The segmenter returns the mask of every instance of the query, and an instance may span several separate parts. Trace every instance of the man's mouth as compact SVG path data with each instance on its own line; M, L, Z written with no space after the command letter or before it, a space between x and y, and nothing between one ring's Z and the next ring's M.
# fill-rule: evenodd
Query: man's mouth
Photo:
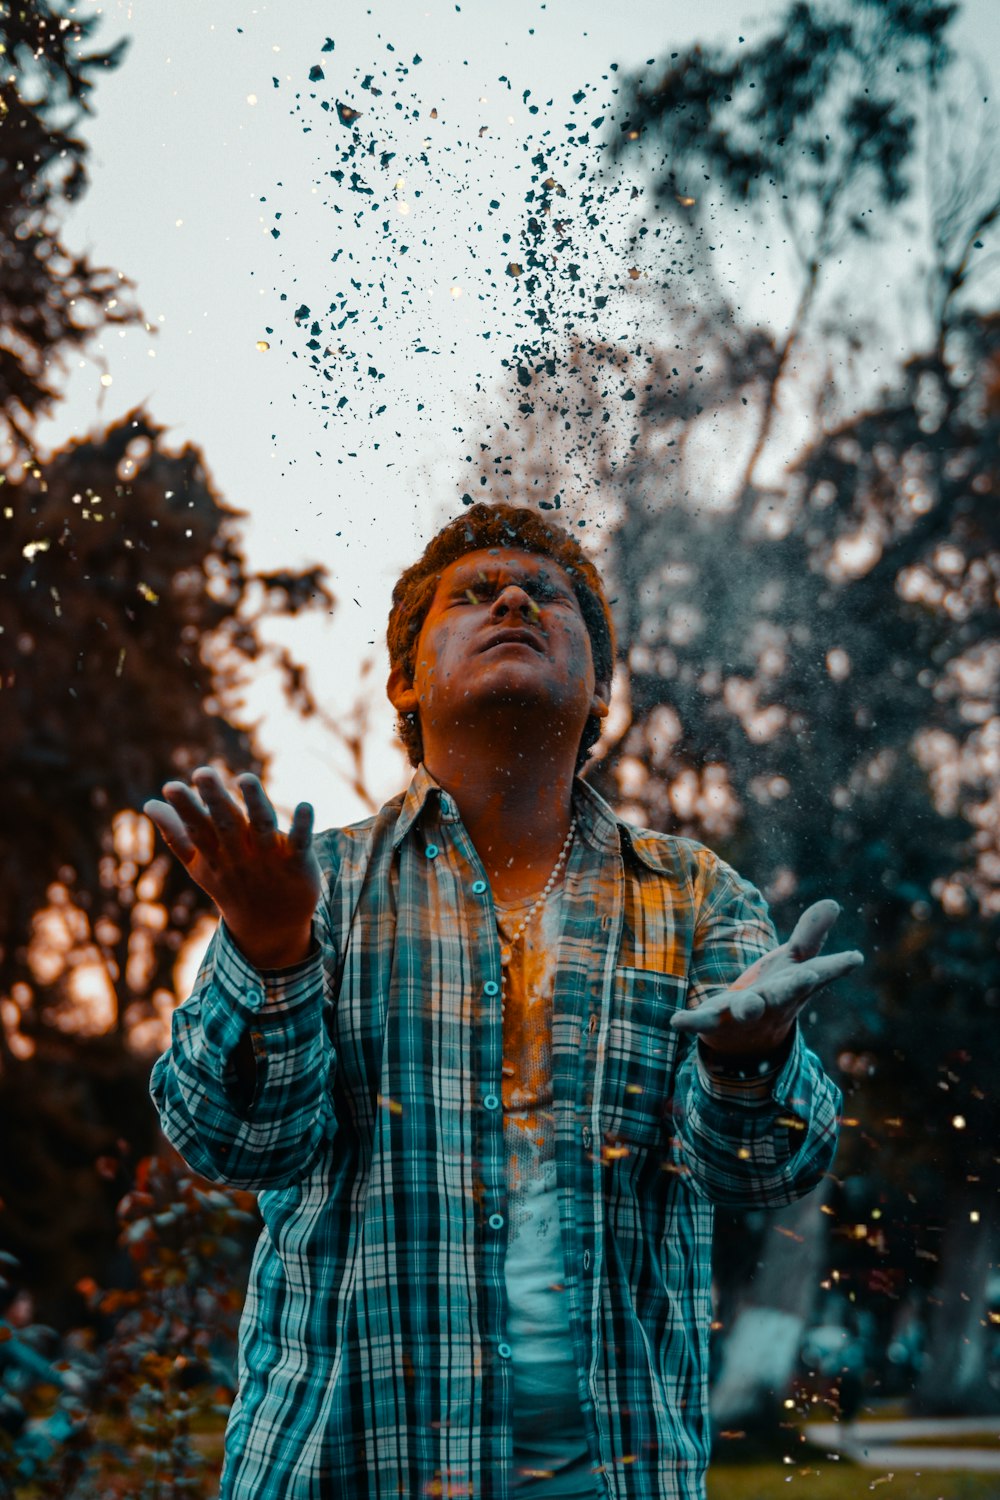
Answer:
M541 655L543 647L537 637L531 631L520 629L507 629L498 631L491 635L480 649L480 653L487 651L501 645L516 644L527 646Z

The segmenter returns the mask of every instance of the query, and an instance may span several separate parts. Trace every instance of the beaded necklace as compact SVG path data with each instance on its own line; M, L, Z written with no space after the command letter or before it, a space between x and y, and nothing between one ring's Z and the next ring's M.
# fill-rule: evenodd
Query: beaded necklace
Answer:
M565 860L575 831L576 820L575 815L571 818L569 830L555 865L544 887L522 918L508 942L501 942L501 981L502 985L501 1004L501 1012L504 1012L506 995L506 970L512 959L515 946L535 912L545 901L553 889Z

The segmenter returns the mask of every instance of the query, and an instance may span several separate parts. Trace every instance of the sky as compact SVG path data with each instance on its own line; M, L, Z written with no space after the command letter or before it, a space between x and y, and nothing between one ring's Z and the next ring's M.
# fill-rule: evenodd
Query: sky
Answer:
M767 0L631 0L615 7L602 0L463 0L249 6L241 0L116 0L104 5L100 44L131 38L123 65L100 81L83 132L90 146L90 189L66 220L66 241L129 276L151 329L107 330L66 374L65 398L38 434L44 448L105 425L140 403L166 429L170 447L198 444L219 494L246 515L241 533L251 568L328 566L337 609L266 630L305 661L324 711L346 719L360 693L370 708L366 778L377 803L404 787L411 771L393 741L384 635L393 581L443 521L460 510L465 459L483 426L503 414L504 366L525 326L514 279L501 273L522 228L529 158L606 109L617 76L697 40L752 44L783 9ZM264 674L249 690L246 711L271 762L266 784L285 817L299 799L313 802L320 827L350 823L368 812L346 783L347 756L327 730L301 722L283 705L275 674ZM325 382L308 361L304 332L309 317L332 306L350 315L335 381ZM984 60L1000 58L999 0L968 0L953 37ZM337 101L361 112L358 127L377 147L362 173L375 187L375 207L350 188L350 127L337 114Z

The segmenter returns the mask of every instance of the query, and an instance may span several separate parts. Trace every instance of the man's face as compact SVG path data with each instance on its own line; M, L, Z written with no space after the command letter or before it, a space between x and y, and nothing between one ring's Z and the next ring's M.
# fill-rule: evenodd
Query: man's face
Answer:
M578 746L589 712L606 713L607 685L596 691L590 638L568 574L550 558L515 548L489 548L465 554L442 571L418 640L411 693L397 668L389 677L389 696L400 711L418 710L425 746L437 736L448 737L482 717L493 722L514 714L536 727L541 710L549 727L561 736L575 733L574 748Z

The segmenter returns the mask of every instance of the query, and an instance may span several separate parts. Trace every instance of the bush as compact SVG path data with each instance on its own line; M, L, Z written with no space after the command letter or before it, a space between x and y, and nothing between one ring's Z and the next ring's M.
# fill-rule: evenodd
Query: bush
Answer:
M174 1152L142 1159L134 1186L119 1205L120 1241L132 1269L126 1287L103 1289L87 1278L77 1285L93 1317L92 1325L60 1338L50 1329L0 1320L0 1496L37 1500L201 1500L216 1489L221 1430L234 1394L236 1338L250 1249L259 1225L253 1194L219 1189L196 1178ZM5 1311L11 1312L16 1297L9 1281L4 1284Z

